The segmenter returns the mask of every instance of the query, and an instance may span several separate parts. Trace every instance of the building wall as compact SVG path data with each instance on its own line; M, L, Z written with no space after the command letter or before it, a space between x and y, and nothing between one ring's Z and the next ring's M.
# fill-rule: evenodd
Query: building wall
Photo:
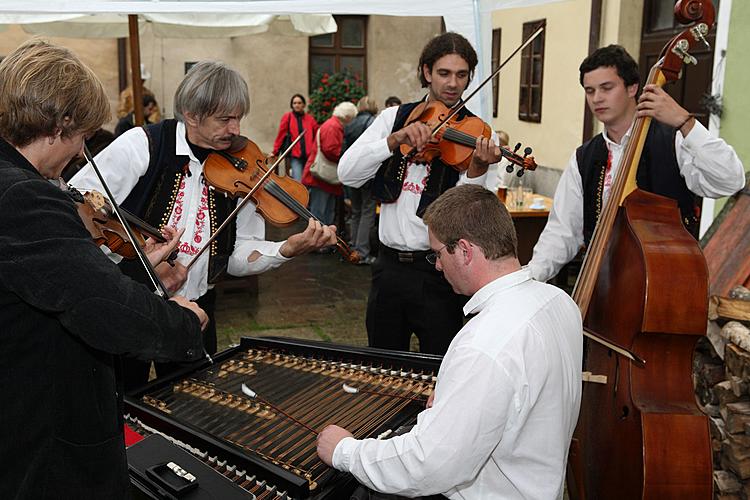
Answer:
M118 82L117 51L117 43L115 39L98 40L94 43L90 40L65 38L44 37L51 42L69 48L87 65L95 72L102 82L110 101L113 119L104 127L113 130L116 124L115 113L117 106L119 93ZM22 43L33 37L23 31L20 26L10 25L8 29L0 34L0 57L6 56Z
M591 0L570 0L565 2L553 3L542 6L501 10L493 12L493 28L502 28L501 41L501 62L522 42L523 23L546 18L545 55L543 73L542 123L523 122L518 119L518 106L521 60L517 55L500 73L498 116L493 122L493 127L509 132L511 145L519 142L532 147L538 164L560 170L565 168L572 152L581 142L585 101L583 92L578 81L578 65L588 53L588 38Z
M733 0L732 5L726 61L725 77L723 91L723 111L721 121L720 135L733 146L745 166L746 171L750 171L750 141L748 141L748 123L750 123L750 100L747 93L747 83L750 79L750 67L747 63L747 54L750 49L750 31L746 28L750 22L750 2L743 0Z
M208 59L221 60L238 70L248 82L251 100L250 113L242 121L241 130L266 152L270 152L283 113L289 110L291 94L298 93L308 96L308 38L304 36L286 36L270 33L226 39L175 39L155 37L148 25L142 31L140 42L141 61L152 75L144 84L154 92L164 117L173 117L173 94L184 75L185 63ZM416 67L422 48L429 39L441 31L440 17L420 17L370 16L368 23L368 91L381 106L387 96L396 95L406 102L418 98L423 94L416 76ZM114 119L119 94L117 56L117 43L115 39L88 40L67 38L49 38L52 42L68 47L81 57L103 81L112 105L113 121L104 126L112 131L116 123ZM29 37L19 26L13 26L0 37L0 55L7 54Z

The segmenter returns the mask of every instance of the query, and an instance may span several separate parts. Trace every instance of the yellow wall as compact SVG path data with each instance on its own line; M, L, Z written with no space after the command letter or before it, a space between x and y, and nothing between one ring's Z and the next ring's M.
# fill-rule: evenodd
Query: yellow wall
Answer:
M511 144L519 142L532 147L538 164L559 169L564 169L573 150L581 143L585 102L583 92L578 81L578 66L588 53L588 41L590 10L590 0L571 0L537 7L529 7L497 11L493 13L493 28L502 28L501 49L501 62L522 42L523 23L546 18L545 58L543 73L542 123L523 122L518 119L518 105L521 61L518 56L506 65L500 76L498 116L493 123L495 129L505 130L510 134Z

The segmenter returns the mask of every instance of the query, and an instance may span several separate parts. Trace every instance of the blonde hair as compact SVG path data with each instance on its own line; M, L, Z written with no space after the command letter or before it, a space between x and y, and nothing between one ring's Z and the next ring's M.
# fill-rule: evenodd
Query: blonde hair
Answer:
M368 112L373 115L376 115L378 111L378 107L374 99L366 95L359 99L357 104L357 108L359 112Z
M66 138L81 132L89 134L100 128L111 116L110 105L103 87L96 75L69 50L39 39L33 39L21 45L0 63L0 135L16 147L23 147L40 138L53 136L59 132Z

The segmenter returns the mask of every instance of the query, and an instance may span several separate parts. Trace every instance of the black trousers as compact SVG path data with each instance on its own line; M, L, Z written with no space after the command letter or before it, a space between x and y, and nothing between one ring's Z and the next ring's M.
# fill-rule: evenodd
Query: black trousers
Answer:
M151 365L151 361L143 361L127 356L122 356L121 360L123 387L125 392L141 387L148 382ZM195 302L207 313L209 321L205 331L203 333L203 342L206 350L211 356L217 352L217 341L215 317L216 292L213 288ZM155 363L155 368L157 377L163 377L177 370L183 365L180 363L168 363ZM149 332L144 332L145 336Z
M373 347L408 351L412 332L418 337L421 352L441 355L445 353L452 339L463 325L463 307L468 298L454 293L450 285L439 271L424 258L430 252L399 252L381 244L379 255L372 267L372 284L368 302L366 322L369 345Z

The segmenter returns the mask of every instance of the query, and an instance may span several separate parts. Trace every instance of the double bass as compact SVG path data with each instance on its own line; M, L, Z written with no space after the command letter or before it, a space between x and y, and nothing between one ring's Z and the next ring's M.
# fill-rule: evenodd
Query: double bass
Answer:
M692 361L695 342L706 332L708 295L708 269L697 242L684 227L675 201L637 188L635 178L651 118L637 118L607 202L601 214L573 294L584 319L584 334L589 338L584 361L584 382L580 418L570 447L568 485L571 498L592 500L605 499L712 499L712 460L708 420L696 404L692 380ZM675 6L675 15L682 24L693 23L665 46L660 59L651 69L647 83L661 86L680 77L683 64L696 62L689 50L704 40L714 21L714 8L710 0L679 0Z

